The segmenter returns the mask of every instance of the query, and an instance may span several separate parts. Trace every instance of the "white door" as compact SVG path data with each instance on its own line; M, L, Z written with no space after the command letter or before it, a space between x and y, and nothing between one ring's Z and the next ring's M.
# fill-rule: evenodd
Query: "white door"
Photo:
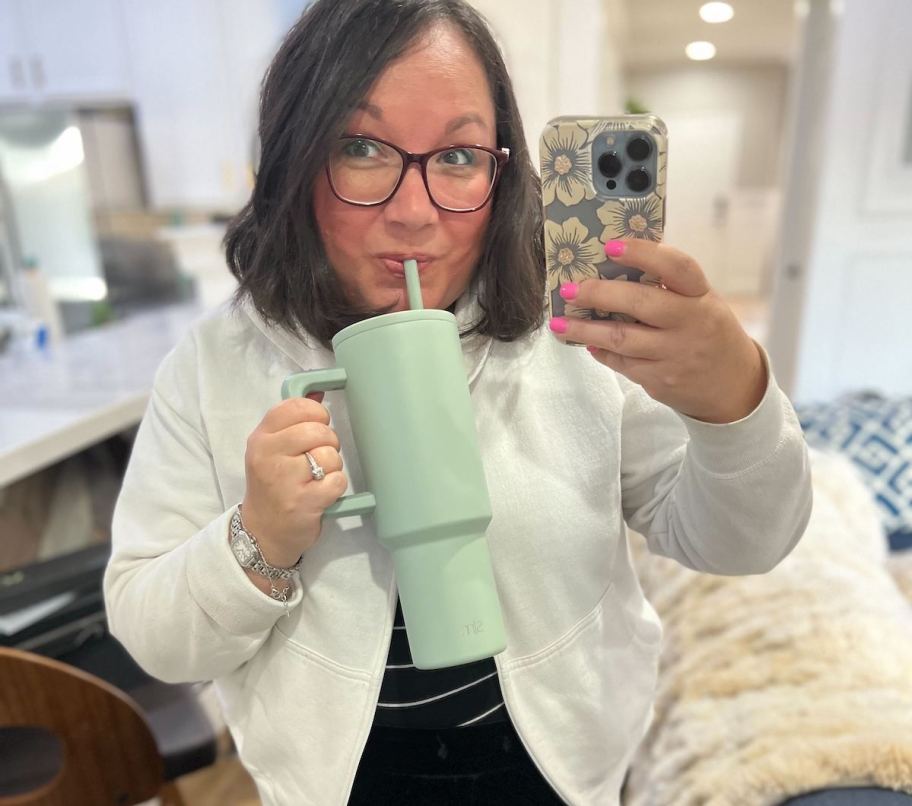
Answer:
M713 287L722 294L730 293L733 284L725 260L730 205L736 178L736 170L741 138L740 121L735 114L709 112L704 113L660 115L668 126L668 163L665 242L689 254L699 262Z

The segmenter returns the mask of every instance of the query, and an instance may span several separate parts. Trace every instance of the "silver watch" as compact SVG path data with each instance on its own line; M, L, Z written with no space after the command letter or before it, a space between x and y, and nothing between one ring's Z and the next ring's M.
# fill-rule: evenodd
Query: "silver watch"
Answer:
M239 506L233 514L230 523L230 545L232 552L240 565L272 581L279 580L293 580L300 568L302 559L301 557L294 566L286 568L274 566L266 561L254 536L245 529L242 520Z

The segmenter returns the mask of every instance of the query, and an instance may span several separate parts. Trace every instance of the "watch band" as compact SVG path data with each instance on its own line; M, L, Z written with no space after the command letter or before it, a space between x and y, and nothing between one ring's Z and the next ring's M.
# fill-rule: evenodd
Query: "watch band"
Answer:
M239 505L233 514L230 523L230 533L232 542L242 535L247 537L253 550L254 556L253 562L245 563L236 555L241 565L270 580L292 580L297 574L300 568L303 556L292 566L285 568L272 565L266 560L254 535L245 528L241 516L241 506Z

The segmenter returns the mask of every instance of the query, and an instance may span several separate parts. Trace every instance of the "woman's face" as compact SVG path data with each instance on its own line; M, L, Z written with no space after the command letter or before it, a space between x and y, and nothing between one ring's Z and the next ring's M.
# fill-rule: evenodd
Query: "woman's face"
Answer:
M465 291L481 253L491 205L471 213L456 213L440 210L431 203L418 166L413 164L406 172L398 191L387 203L374 207L359 207L338 200L333 193L322 170L314 188L314 211L325 250L350 303L359 311L376 310L400 311L409 308L402 259L417 255L425 307L446 309ZM437 27L404 57L388 66L348 122L344 134L364 134L390 142L409 152L419 153L454 144L497 147L494 110L488 83L480 62L464 38L448 27Z

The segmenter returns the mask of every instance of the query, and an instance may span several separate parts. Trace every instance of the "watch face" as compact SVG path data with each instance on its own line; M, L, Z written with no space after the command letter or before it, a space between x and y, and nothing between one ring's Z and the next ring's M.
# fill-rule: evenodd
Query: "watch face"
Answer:
M246 568L252 566L257 558L257 552L252 542L246 533L241 532L234 537L231 541L231 548L239 563Z

